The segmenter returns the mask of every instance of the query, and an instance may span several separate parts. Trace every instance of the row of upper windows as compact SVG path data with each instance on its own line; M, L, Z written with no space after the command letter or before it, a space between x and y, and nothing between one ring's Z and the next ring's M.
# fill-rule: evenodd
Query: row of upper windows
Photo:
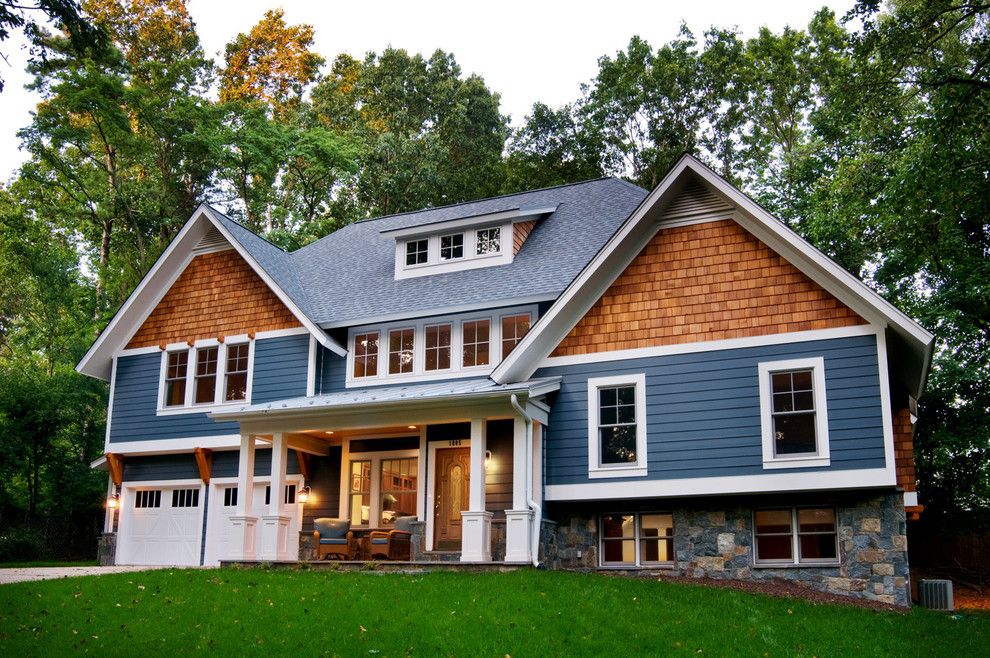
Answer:
M837 564L838 556L836 513L834 508L784 508L756 510L753 514L754 540L754 563L780 566L814 564ZM673 514L666 513L605 514L599 519L600 566L611 567L672 565L675 559Z
M465 258L490 256L500 254L502 250L502 228L497 226L478 229L469 233L462 232L440 235L438 239L420 238L409 240L405 243L405 266L410 267L432 263L457 261ZM473 239L466 252L465 236ZM431 242L435 247L431 250Z
M190 408L198 408L227 403L245 402L249 400L251 349L251 344L247 342L210 344L202 346L166 350L163 354L162 372L158 410L180 410Z
M501 315L480 317L476 315L439 321L431 320L354 330L350 339L348 379L353 382L364 382L375 379L408 379L412 377L479 371L493 366L510 353L528 332L532 324L534 312L517 310Z
M761 397L761 419L764 468L823 466L829 465L828 430L825 395L824 360L820 358L760 363L758 368ZM589 478L643 476L647 474L646 381L644 373L588 379L589 435Z

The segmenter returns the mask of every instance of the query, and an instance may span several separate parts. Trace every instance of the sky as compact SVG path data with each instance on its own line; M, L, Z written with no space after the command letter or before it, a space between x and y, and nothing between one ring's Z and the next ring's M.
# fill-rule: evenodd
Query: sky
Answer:
M240 32L247 32L269 8L281 6L289 23L309 23L315 27L315 49L329 61L342 51L357 57L390 46L428 55L438 48L453 54L465 74L479 73L491 89L501 94L502 112L511 116L512 125L519 126L535 101L556 107L578 98L581 84L595 77L598 57L623 50L633 35L642 36L655 47L675 37L682 21L699 37L709 26L736 27L744 37L754 36L762 25L779 32L785 25L804 29L817 9L827 5L840 16L851 8L853 0L692 0L688 2L615 0L605 2L520 0L480 3L457 1L422 1L331 2L327 0L188 0L205 52L221 64L224 45ZM10 61L0 63L6 86L0 97L0 180L6 180L25 159L15 132L30 123L30 113L39 98L23 88L29 77L22 70L28 54L20 49L22 43L15 38L4 42L0 50Z

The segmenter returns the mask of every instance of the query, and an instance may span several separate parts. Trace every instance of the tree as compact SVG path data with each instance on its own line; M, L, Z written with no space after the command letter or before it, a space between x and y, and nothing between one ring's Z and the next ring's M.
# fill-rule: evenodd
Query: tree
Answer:
M316 81L323 58L311 50L314 38L313 27L307 24L288 26L284 19L284 10L267 10L262 20L246 34L241 33L225 47L225 68L221 71L220 90L220 101L259 101L269 106L279 116L300 104L307 86Z
M581 125L572 106L567 105L555 110L541 103L535 103L523 126L514 132L508 146L505 192L511 192L552 186L595 178L602 176L601 156L602 146L598 140L598 133Z
M82 14L78 3L73 0L37 0L36 4L26 5L16 0L0 0L0 43L10 38L11 30L22 30L32 45L31 51L32 57L44 57L46 53L44 42L46 31L43 24L37 18L52 22L56 28L61 30L68 35L70 44L74 51L81 54L89 50L100 50L106 46L106 35ZM0 75L0 93L4 87L4 79ZM9 61L4 54L0 52L0 60Z
M501 158L508 131L507 118L499 113L499 96L488 89L481 77L473 75L464 77L453 56L438 50L428 59L389 47L380 55L369 53L362 63L345 56L338 57L329 75L313 89L313 109L319 121L330 129L352 133L361 145L360 169L355 181L354 199L364 214L386 214L496 194L500 190L504 171Z

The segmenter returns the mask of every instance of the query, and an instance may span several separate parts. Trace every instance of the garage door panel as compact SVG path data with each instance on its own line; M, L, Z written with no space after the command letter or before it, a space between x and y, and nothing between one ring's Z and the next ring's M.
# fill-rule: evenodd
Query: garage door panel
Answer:
M202 534L202 506L172 507L173 498L172 493L176 488L158 488L161 492L159 507L137 507L140 489L128 497L128 503L122 523L122 552L125 562L130 564L198 566ZM147 496L142 499L147 505ZM179 489L192 489L188 486Z

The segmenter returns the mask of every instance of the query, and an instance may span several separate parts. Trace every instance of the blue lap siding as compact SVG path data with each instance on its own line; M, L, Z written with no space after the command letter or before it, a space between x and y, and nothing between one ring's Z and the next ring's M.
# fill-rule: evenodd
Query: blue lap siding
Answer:
M230 435L239 433L238 423L216 422L203 413L188 413L158 416L157 410L161 361L161 353L154 353L119 357L117 361L109 443L132 441ZM306 392L309 340L308 334L256 340L254 348L252 403L265 402L285 398L303 396Z
M124 482L168 480L199 479L199 473L195 458L191 452L175 454L126 457L124 461ZM236 477L238 473L239 451L218 451L213 453L211 474L213 478ZM271 449L256 449L254 476L269 476L271 469ZM290 449L286 466L287 475L300 473L296 452Z
M591 377L646 373L648 455L648 480L763 474L758 369L759 362L821 356L825 361L826 388L831 466L804 470L837 470L881 468L885 465L883 430L876 339L871 335L836 339L565 366L539 369L535 376L562 376L561 389L551 409L546 444L547 484L588 483L588 407L587 380Z

